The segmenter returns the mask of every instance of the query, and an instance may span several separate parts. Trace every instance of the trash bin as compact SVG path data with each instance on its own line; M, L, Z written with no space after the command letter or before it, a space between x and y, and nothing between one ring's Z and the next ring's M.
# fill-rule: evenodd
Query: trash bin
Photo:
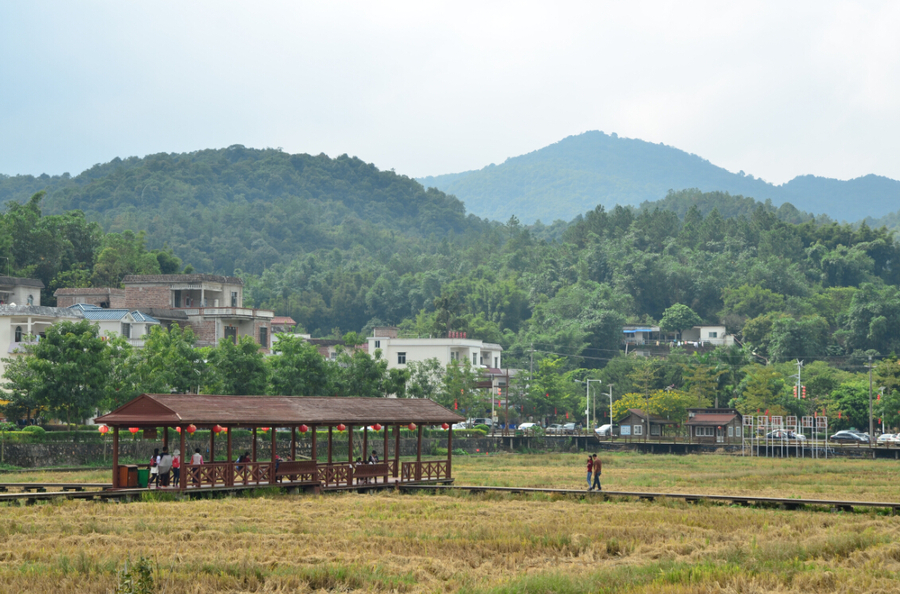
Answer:
M137 486L141 488L147 488L148 484L150 468L137 468Z
M138 465L120 465L119 470L119 488L134 488L138 486Z

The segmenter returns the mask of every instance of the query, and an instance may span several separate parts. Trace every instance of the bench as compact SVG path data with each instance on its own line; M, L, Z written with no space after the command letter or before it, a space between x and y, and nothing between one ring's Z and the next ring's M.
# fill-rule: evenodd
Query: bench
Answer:
M367 484L369 479L373 479L373 483L377 484L378 477L384 477L384 482L387 482L387 477L390 471L387 463L380 463L376 464L366 464L355 466L353 469L353 476L357 479L364 479Z
M311 477L310 483L319 483L317 465L316 461L282 461L278 463L275 473L275 480L281 482L283 477L288 477L292 481L296 481L300 476L307 475Z

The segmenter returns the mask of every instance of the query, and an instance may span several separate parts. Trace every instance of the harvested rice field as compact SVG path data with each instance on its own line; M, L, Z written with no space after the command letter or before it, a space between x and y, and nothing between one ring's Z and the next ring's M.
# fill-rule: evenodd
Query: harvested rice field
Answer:
M121 584L126 560L132 577L140 581L140 558L146 559L153 592L526 592L751 593L774 592L900 592L900 518L877 512L787 511L663 501L651 503L577 496L338 494L322 496L286 496L265 489L255 496L170 502L157 493L145 501L126 504L71 501L51 504L0 507L0 592L112 592ZM816 496L820 487L830 496L896 501L897 463L859 460L809 461L617 454L604 456L605 489L767 493L799 497ZM525 486L582 486L582 454L470 456L453 460L457 482ZM77 477L62 473L42 480L71 481Z

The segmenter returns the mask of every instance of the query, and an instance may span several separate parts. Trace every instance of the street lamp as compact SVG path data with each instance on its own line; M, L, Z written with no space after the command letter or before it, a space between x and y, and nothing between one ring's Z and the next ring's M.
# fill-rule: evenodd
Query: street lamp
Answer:
M609 392L610 412L609 410L610 416L610 425L609 434L611 440L613 436L613 428L614 424L613 419L613 407L612 392L612 388L614 384L609 384Z
M602 380L596 379L588 379L584 381L579 380L575 380L576 383L585 384L586 386L586 428L589 432L591 430L590 417L591 406L590 405L590 383L593 382L602 383Z

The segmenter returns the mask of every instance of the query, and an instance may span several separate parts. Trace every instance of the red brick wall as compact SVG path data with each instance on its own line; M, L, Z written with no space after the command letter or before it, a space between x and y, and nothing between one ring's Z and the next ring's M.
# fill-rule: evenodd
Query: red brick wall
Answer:
M79 303L90 304L100 306L108 300L110 308L126 308L125 296L113 294L109 295L105 294L77 295L59 295L57 298L57 307L68 307Z
M198 341L213 345L216 344L216 321L212 318L211 320L197 321L193 321L189 324L196 336Z
M125 289L125 307L129 309L144 308L171 308L171 289L167 286L130 286Z

